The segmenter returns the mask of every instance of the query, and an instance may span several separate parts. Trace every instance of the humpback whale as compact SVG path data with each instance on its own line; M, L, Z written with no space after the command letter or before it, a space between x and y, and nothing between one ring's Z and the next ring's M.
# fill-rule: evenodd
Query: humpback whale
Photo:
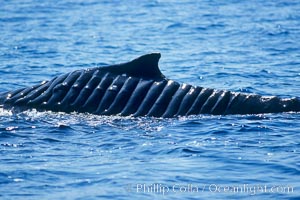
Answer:
M0 104L2 108L22 109L20 110L34 108L40 111L49 110L54 111L90 113L100 115L141 116L162 117L167 118L172 117L205 114L219 115L238 114L251 114L270 113L287 112L291 111L300 112L300 99L295 97L285 99L274 96L263 96L256 94L250 94L200 87L174 81L167 78L160 71L158 64L161 54L159 53L150 53L137 58L129 62L115 65L78 70L58 76L52 79L30 87L22 88L13 91L0 94Z

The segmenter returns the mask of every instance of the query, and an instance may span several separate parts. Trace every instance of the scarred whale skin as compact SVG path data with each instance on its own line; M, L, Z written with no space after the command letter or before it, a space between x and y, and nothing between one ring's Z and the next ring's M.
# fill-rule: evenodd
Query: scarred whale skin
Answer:
M256 94L248 94L205 88L177 82L166 78L159 69L158 64L160 57L160 53L152 53L144 55L129 62L121 64L73 71L69 73L58 76L49 81L45 81L34 86L20 89L0 95L0 105L4 108L8 108L27 109L34 108L41 111L46 110L68 112L79 112L103 115L140 116L165 117L171 117L204 114L222 115L235 114L249 114L270 113L287 112L292 111L296 112L300 111L300 98L282 99L274 96L270 97L261 96Z

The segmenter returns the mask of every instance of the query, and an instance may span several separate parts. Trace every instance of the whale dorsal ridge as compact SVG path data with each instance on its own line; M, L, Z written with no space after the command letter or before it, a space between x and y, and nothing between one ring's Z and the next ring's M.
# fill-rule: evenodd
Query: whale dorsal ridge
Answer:
M139 57L131 61L126 63L120 64L104 67L104 69L110 72L117 74L124 74L135 77L149 79L159 79L164 78L164 76L161 72L158 66L159 58L160 60L161 54L159 53L151 53Z

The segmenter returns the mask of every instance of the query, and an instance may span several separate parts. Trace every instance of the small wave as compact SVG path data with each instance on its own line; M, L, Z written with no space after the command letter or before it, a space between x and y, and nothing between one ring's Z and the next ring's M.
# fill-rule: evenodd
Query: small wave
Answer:
M172 24L168 26L167 25L167 29L173 29L182 28L187 26L187 24L181 23L174 23Z

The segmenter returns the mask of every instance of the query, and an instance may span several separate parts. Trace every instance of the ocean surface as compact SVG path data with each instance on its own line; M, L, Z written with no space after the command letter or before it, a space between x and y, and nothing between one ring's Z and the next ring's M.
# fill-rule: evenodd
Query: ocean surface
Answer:
M28 111L17 113L1 109L0 114L0 199L189 199L300 199L300 113L289 113L254 115L238 115L218 116L204 115L171 119L118 117L107 117L84 114ZM246 1L230 0L187 0L183 1L169 0L138 0L128 1L106 0L47 1L27 0L0 0L0 92L32 85L73 70L125 62L150 52L161 52L160 69L168 78L200 86L249 93L287 97L300 97L300 2L292 0L250 0Z

